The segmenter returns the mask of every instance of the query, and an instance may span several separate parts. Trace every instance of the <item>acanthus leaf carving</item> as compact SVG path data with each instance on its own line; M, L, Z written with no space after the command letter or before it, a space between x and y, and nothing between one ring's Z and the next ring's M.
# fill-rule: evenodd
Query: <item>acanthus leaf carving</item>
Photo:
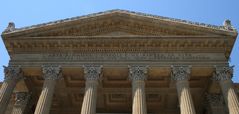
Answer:
M102 71L102 65L85 65L83 66L84 68L84 73L85 75L84 76L86 80L96 80L100 79L101 69Z
M171 69L172 69L171 74L171 78L174 80L179 81L184 80L188 80L190 76L191 71L190 70L191 66L173 66L172 64Z
M135 65L133 66L129 66L129 79L133 81L140 80L146 80L147 78L148 66L143 66Z
M16 95L15 101L15 105L20 106L28 104L27 103L30 99L30 93L26 92L17 92Z
M7 80L5 81L9 80L13 80L18 81L23 78L23 76L22 71L20 66L7 66L9 67L3 66L4 68L4 73L5 75L4 80Z
M212 79L218 81L230 80L232 78L233 72L233 66L229 67L231 66L215 66L215 71L213 75Z
M223 105L224 101L223 96L220 94L214 94L216 93L212 94L213 93L209 94L206 94L206 99L208 104L209 102L209 104L214 106Z
M56 65L57 66L47 65L43 65L42 68L43 78L46 80L56 80L62 78L61 67L62 66Z

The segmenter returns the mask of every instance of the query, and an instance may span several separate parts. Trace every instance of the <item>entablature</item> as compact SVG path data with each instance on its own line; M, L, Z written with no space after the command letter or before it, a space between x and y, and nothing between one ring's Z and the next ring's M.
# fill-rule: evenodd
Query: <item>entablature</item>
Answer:
M217 52L226 53L230 53L232 47L235 40L229 37L207 36L64 36L52 37L48 37L30 37L8 38L4 39L7 49L10 55L20 53L43 53L66 52L70 52L74 53L81 52L79 53L88 52L116 52L114 53L123 52L209 52L213 53Z

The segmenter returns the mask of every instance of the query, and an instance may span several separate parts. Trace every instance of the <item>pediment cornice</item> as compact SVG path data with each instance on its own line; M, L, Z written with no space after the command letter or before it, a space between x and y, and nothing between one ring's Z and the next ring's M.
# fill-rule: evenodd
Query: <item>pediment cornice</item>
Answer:
M207 35L230 36L237 36L237 31L231 26L228 27L224 26L218 26L200 23L183 20L164 17L154 15L135 12L124 10L111 10L103 12L88 15L70 18L65 19L47 23L40 24L22 28L15 28L13 23L10 24L8 29L1 35L4 37L30 36L92 36L97 35L104 34L108 32L117 31L129 32L133 34L140 35L157 35L155 36L162 35Z

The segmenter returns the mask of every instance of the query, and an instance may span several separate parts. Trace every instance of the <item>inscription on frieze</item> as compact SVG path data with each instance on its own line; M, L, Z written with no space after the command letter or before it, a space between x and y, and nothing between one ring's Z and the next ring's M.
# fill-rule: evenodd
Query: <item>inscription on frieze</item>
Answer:
M14 54L16 55L12 57L12 60L55 60L74 61L159 61L163 60L164 61L171 61L176 60L185 61L210 60L210 61L221 60L225 60L225 58L223 54L219 53L50 53L46 54Z

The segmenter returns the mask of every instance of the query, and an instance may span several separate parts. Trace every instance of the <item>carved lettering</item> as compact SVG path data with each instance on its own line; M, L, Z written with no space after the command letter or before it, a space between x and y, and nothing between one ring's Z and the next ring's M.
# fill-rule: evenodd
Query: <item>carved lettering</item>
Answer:
M198 54L194 54L176 53L84 53L80 54L64 53L54 53L52 54L48 54L44 55L44 59L54 59L52 58L67 60L107 60L105 61L114 60L185 60L183 59L192 60L207 60L211 58L208 56Z
M62 53L57 53L37 54L15 54L12 58L12 60L21 61L27 60L27 61L31 60L36 61L34 60L40 61L38 60L45 61L60 61L58 60L67 61L198 61L196 60L205 61L222 61L226 60L225 56L223 54L219 53L171 53L123 53Z

